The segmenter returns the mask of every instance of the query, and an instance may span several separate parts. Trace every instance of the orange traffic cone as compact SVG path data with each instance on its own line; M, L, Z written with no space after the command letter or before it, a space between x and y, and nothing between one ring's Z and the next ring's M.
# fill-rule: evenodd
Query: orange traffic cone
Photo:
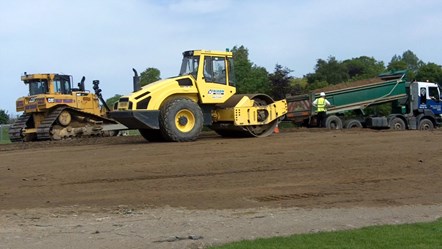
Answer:
M279 128L277 123L274 129L274 133L278 134L279 132Z

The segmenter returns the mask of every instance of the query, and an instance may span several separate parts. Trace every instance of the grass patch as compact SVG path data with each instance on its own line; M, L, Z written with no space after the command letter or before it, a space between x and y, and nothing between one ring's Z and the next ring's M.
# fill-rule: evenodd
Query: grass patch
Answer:
M129 136L140 136L140 134L139 130L127 130L126 133L127 131L126 135Z
M252 241L243 241L216 247L209 247L212 249L247 249L251 248L256 249L308 249L312 248L319 249L381 249L427 249L442 248L442 218L436 221L429 223L421 223L401 225L389 225L368 227L359 229L334 232L323 232L312 234L295 235L288 237L278 237L267 239L260 239Z
M278 126L281 129L285 129L299 127L292 122L290 121L283 121L279 123Z
M8 132L9 130L8 126L2 125L0 125L0 144L7 144L12 142L10 141Z

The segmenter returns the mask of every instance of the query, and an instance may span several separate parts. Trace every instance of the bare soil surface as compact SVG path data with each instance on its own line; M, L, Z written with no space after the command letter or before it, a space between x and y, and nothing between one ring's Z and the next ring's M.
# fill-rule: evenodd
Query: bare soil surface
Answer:
M203 134L198 141L190 143L148 143L140 137L93 138L56 142L38 142L0 145L0 248L202 248L231 241L306 232L352 228L376 224L400 223L433 220L442 216L442 158L440 154L442 131L424 132L414 131L362 130L331 131L312 129L292 129L264 138L226 139L209 132Z

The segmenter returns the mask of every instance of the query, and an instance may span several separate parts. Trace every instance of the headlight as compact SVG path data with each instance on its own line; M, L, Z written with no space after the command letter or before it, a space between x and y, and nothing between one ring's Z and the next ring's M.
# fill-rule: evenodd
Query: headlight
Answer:
M50 103L54 103L54 101L55 103L54 98L47 98L47 102Z

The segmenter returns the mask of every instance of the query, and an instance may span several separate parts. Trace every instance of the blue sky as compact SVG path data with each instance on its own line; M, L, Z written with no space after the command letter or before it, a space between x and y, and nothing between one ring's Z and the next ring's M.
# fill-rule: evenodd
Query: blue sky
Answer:
M300 77L313 71L317 60L335 56L339 61L365 55L388 63L395 54L400 55L407 50L411 50L423 61L442 65L442 0L411 0L407 1L391 0L337 0L333 1L317 0L141 0L75 0L0 0L0 84L2 88L0 95L0 108L15 115L15 99L27 94L27 87L19 80L23 72L44 73L53 72L73 75L75 83L85 76L87 89L92 89L92 80L99 79L105 98L128 93L132 90L132 67L140 72L149 67L157 67L161 72L161 77L175 76L178 72L183 51L193 49L225 50L236 45L243 45L248 48L250 61L272 72L277 63L293 70L292 76Z

